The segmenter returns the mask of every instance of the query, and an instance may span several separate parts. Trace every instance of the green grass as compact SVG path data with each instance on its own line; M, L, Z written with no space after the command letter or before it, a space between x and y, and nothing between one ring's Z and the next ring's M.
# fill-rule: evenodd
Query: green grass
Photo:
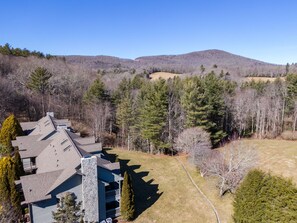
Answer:
M202 197L196 190L187 177L185 172L175 158L161 155L152 155L139 152L128 151L119 149L114 149L107 152L111 154L117 154L121 160L121 166L131 174L135 185L136 205L137 218L133 221L138 223L165 222L216 222L214 214L209 206ZM247 144L253 145L257 148L259 156L259 168L282 176L291 178L297 184L296 164L297 160L297 143L292 141L276 140L244 140L243 142ZM229 194L220 199L215 183L215 179L207 178L203 178L199 175L194 166L188 163L184 155L178 158L184 163L191 174L194 180L216 207L222 222L232 222L232 214L233 210L232 205L233 195Z

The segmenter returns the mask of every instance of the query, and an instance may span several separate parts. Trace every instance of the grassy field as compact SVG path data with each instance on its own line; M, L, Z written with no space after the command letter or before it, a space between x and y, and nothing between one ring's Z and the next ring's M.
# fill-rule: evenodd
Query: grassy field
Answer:
M179 76L181 75L177 74L166 72L157 72L150 74L151 81L152 80L159 80L157 79L161 78L166 80L170 78L174 78L175 76Z
M119 149L108 150L108 154L117 154L121 160L121 167L131 173L135 185L136 207L137 217L134 222L138 223L163 222L215 222L215 216L211 209L200 194L196 190L187 177L181 166L175 158L161 155L151 155L139 152L128 151ZM255 146L258 151L259 157L259 168L280 175L291 178L297 185L297 175L296 171L297 159L297 143L292 141L274 140L243 140L244 143ZM232 201L233 197L230 193L221 198L218 195L218 191L215 185L215 179L200 177L194 166L188 163L185 156L180 156L179 158L186 166L197 184L212 202L218 210L220 218L222 222L232 222Z

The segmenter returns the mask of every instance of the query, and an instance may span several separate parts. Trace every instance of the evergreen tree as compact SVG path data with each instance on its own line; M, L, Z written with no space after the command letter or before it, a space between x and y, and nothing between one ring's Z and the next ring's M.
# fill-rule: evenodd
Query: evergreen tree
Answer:
M122 141L122 145L123 145L127 144L125 142L128 137L129 140L129 136L131 125L132 127L134 117L133 116L132 99L130 95L128 93L119 103L117 107L116 114L117 123L119 128L120 128L121 132ZM128 144L128 148L129 146L129 142L127 142Z
M227 135L224 131L223 125L224 123L225 106L224 97L224 83L221 79L216 76L214 72L212 72L206 76L203 81L204 94L205 98L205 102L207 106L207 118L208 122L206 124L206 130L211 133L211 139L213 146L217 146L220 141Z
M114 100L116 104L120 103L121 99L131 95L132 85L131 80L129 79L123 78L121 82L119 84L116 90L113 95L113 100Z
M135 215L135 214L134 193L132 183L131 177L126 171L124 174L124 178L122 187L121 204L121 214L122 218L128 221L133 220Z
M153 83L145 85L141 90L138 103L139 114L137 122L138 127L142 138L149 141L150 147L150 152L152 153L154 149L158 149L163 148L167 146L163 137L162 136L163 131L166 125L168 110L168 87L165 80L161 79Z
M52 212L53 219L54 219L56 223L78 223L83 217L83 213L81 210L81 202L78 203L77 204L75 195L73 193L67 192L64 197L63 196L57 206L57 210L56 212Z
M21 175L22 177L25 173L23 167L22 161L20 156L19 151L16 151L14 155L15 170L15 174L16 180L19 180Z
M52 76L52 74L45 68L41 67L37 67L31 74L29 78L29 80L27 84L27 87L33 91L37 92L37 93L41 94L42 98L42 103L41 101L42 107L42 111L44 115L45 113L45 108L44 97L47 92L49 89L49 80Z
M21 213L20 196L16 189L15 182L14 182L16 178L15 171L15 165L12 158L10 157L4 157L0 159L0 201L4 202L6 205L2 208L4 208L3 212L12 212L14 216L19 217Z
M224 93L230 91L235 87L230 85L230 86L226 84L212 72L204 77L205 78L196 77L185 79L183 89L183 93L181 99L181 103L185 112L185 119L186 117L185 126L186 128L195 127L200 127L207 131L211 134L211 139L213 146L217 146L218 144L226 135L224 131L224 120L225 110Z
M290 74L286 76L287 92L287 113L290 114L293 112L294 108L294 103L297 99L297 74Z
M236 192L236 194L233 205L234 207L234 213L233 218L235 223L274 222L297 222L297 206L296 208L297 200L297 190L296 186L292 184L292 182L280 177L270 175L258 170L252 170L246 177Z
M200 78L189 78L184 81L183 88L183 93L181 99L181 103L184 109L186 118L185 125L186 129L187 128L198 126L204 128L205 128L208 121L207 118L207 111L209 106L205 103L204 89L202 87L202 82Z
M7 147L6 145L0 144L0 156L5 156L11 153L11 148Z
M0 133L0 141L2 145L2 146L6 147L9 152L11 152L13 148L11 142L11 140L15 140L17 136L22 136L23 134L22 128L21 127L18 121L14 115L13 114L4 120Z
M97 78L85 93L83 98L84 102L89 103L97 103L99 102L107 99L107 94L104 83L102 82L100 78Z

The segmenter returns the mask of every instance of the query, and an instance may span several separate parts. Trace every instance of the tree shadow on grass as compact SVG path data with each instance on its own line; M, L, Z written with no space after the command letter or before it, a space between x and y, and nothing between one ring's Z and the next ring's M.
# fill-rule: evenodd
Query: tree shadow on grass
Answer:
M153 184L154 180L155 179L151 179L147 181L146 182L143 178L149 175L149 171L136 172L136 170L140 168L142 166L140 165L129 165L130 160L126 159L119 159L121 170L122 176L123 176L125 172L129 173L132 179L134 192L135 196L135 219L147 209L151 207L160 197L163 193L162 191L160 194L158 187L160 186L157 184ZM107 159L108 159L113 162L117 159L117 155L108 153L108 150L106 150L103 152Z

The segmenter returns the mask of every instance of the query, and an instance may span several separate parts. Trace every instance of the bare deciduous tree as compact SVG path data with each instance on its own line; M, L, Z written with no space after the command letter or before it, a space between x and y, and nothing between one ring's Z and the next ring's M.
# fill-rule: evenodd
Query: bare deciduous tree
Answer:
M111 110L109 102L98 102L96 103L92 103L92 104L88 106L87 110L87 114L86 114L89 125L93 127L93 134L96 140L103 143L103 137L104 133L109 126L108 125L108 121L110 120L111 116Z
M254 148L245 146L241 143L232 142L231 145L226 148L219 150L212 150L209 154L207 158L197 168L202 168L204 173L208 176L214 176L219 178L218 185L220 192L220 196L222 196L229 191L233 193L243 178L247 173L255 164L257 160L257 156L256 152Z
M189 128L180 133L178 137L176 138L174 147L177 151L182 152L189 154L189 156L192 162L195 163L199 160L199 157L203 156L207 152L205 151L210 151L211 146L210 137L209 133L203 130L202 128L198 127L192 127L194 128Z

